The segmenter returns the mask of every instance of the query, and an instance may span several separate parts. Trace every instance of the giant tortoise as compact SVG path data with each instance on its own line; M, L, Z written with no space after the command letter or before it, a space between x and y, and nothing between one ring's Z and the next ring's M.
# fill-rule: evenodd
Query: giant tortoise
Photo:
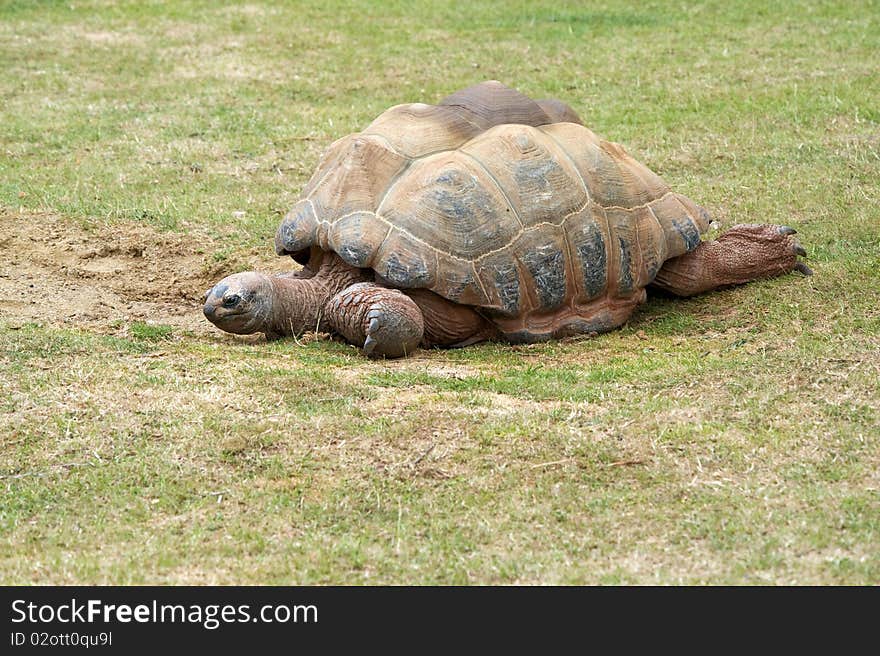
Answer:
M208 292L203 314L220 329L236 334L264 333L268 339L315 330L332 331L371 356L399 357L421 346L457 347L489 339L525 343L580 334L600 333L623 325L646 296L649 285L680 297L794 271L811 272L797 257L806 255L788 226L736 225L713 241L700 241L710 222L708 213L628 155L620 145L604 140L585 127L574 110L558 100L533 100L493 80L456 92L436 105L402 104L387 110L362 131L342 138L329 147L293 209L284 217L275 237L276 251L304 265L297 273L269 276L250 271L226 277Z

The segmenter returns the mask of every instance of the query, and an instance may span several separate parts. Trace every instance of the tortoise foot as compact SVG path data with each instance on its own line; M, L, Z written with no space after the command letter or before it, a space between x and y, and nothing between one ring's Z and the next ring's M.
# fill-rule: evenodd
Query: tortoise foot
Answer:
M424 334L424 320L419 307L408 297L398 290L385 288L372 283L358 283L345 289L330 300L325 309L325 315L330 325L350 343L362 346L364 354L370 357L385 357L392 358L405 356L415 351L421 342Z
M718 242L727 248L727 262L731 268L736 270L732 275L734 284L757 278L776 276L796 270L806 275L812 275L811 269L797 258L807 258L807 252L794 236L797 232L794 228L785 225L744 224L735 226L720 236Z
M654 286L681 296L688 296L724 286L743 284L757 279L773 277L797 271L805 275L812 275L811 269L798 258L807 256L806 250L795 238L796 230L788 226L760 224L740 224L720 235L716 241L702 242L692 251L665 262L654 281Z

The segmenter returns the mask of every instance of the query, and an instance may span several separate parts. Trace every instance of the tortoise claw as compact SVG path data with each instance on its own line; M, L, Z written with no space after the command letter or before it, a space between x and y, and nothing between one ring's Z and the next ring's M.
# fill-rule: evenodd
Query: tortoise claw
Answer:
M803 257L807 257L807 253L805 249L799 244L795 244L793 247L794 252L798 255Z
M371 355L378 342L372 335L379 329L380 324L378 318L372 318L367 329L367 335L363 347L364 354L368 356Z
M792 235L798 233L795 229L789 226L783 226L778 227L779 234L784 235Z
M805 263L798 261L795 266L795 269L801 273L805 276L812 276L813 272Z

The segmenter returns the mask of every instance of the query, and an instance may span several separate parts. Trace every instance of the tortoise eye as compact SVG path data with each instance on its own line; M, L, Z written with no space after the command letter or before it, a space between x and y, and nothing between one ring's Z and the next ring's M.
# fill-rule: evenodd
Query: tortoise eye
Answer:
M223 302L223 306L229 308L236 306L240 300L240 296L236 294L233 294L228 296L224 297Z

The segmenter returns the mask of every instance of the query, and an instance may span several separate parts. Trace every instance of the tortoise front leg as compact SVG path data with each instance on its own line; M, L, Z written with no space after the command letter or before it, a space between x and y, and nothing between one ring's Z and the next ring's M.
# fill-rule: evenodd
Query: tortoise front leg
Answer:
M371 357L399 357L408 355L415 351L422 340L424 329L424 322L421 310L412 300L400 291L365 282L349 286L330 299L324 309L324 317L333 329L351 343L362 347L365 354Z
M679 296L690 296L724 286L743 284L758 279L778 276L796 270L806 275L813 274L803 262L798 260L798 256L806 256L806 252L793 236L797 231L787 226L744 224L735 226L719 236L717 240L700 243L694 250L664 262L652 285Z

